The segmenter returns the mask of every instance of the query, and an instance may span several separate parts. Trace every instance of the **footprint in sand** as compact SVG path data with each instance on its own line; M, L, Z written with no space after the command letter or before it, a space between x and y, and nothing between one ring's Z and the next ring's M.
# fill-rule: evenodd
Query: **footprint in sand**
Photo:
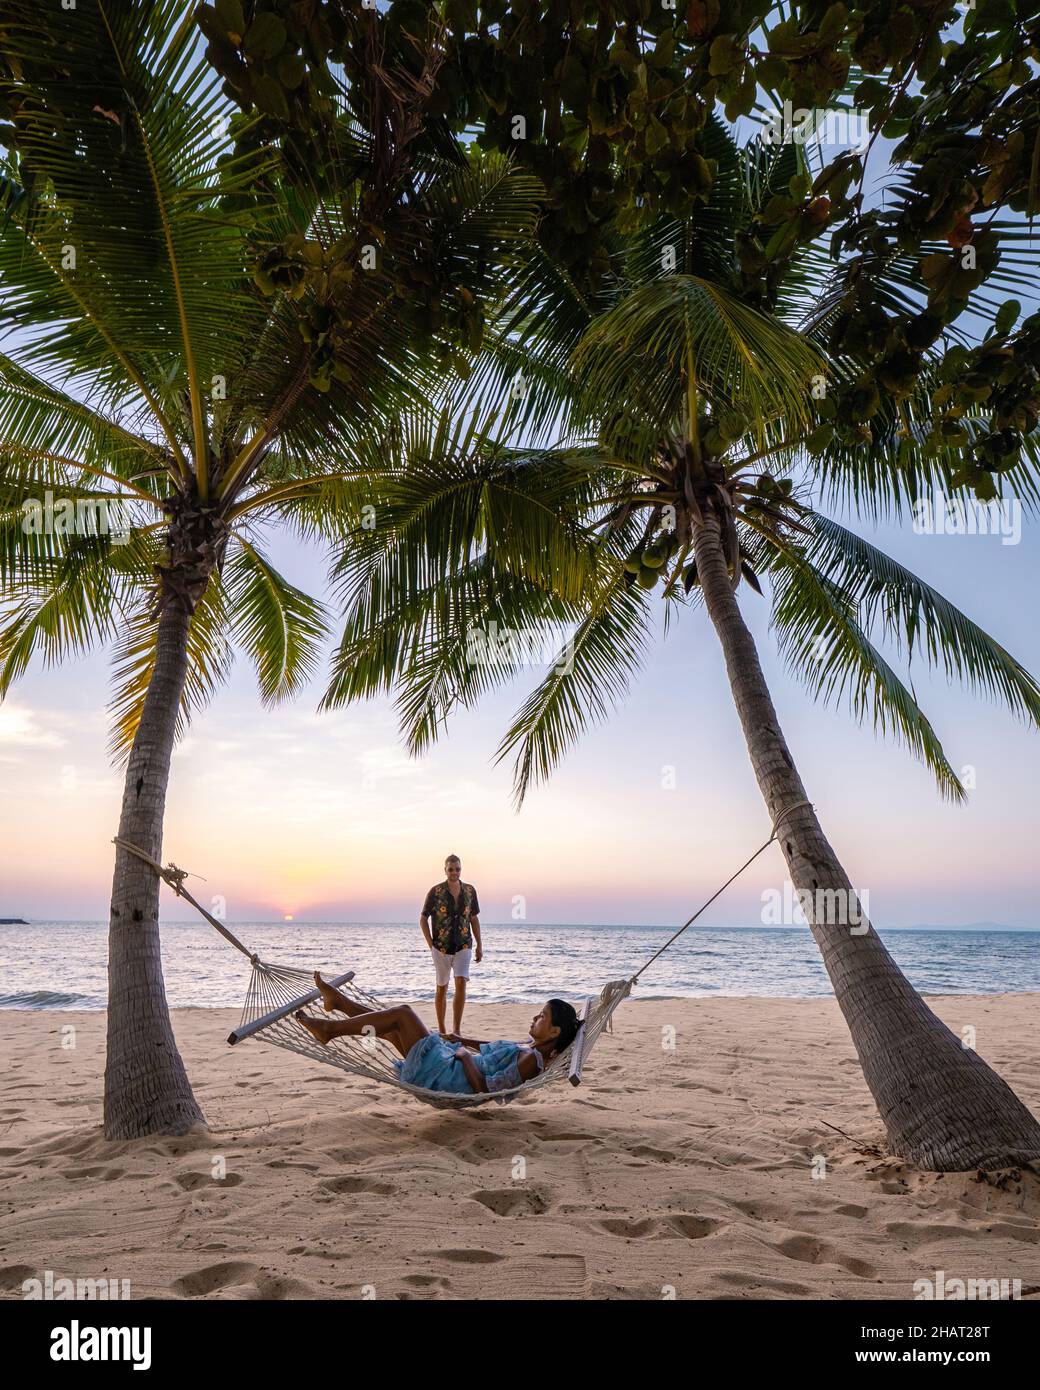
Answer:
M325 1180L321 1185L324 1191L335 1194L349 1194L364 1193L381 1196L393 1195L397 1190L393 1184L359 1176L342 1176Z
M444 1276L413 1274L404 1276L401 1281L406 1287L399 1292L398 1298L403 1301L409 1301L422 1298L434 1298L447 1294L451 1286L451 1280Z
M165 1158L176 1158L200 1149L210 1149L213 1141L206 1142L205 1135L197 1136L184 1136L180 1138L167 1140L144 1148L142 1152Z
M43 1152L58 1153L76 1156L82 1154L86 1151L95 1148L97 1141L93 1134L82 1138L64 1139L48 1144Z
M878 1274L876 1268L865 1261L845 1256L834 1247L809 1234L794 1234L776 1243L773 1248L785 1257L802 1263L835 1265L858 1277L872 1279Z
M658 1149L648 1145L640 1145L628 1150L633 1157L650 1159L657 1162L670 1163L678 1160L678 1155L672 1152Z
M511 1216L536 1215L544 1213L550 1206L549 1199L541 1189L530 1187L518 1187L510 1189L484 1190L471 1193L470 1197L498 1216Z
M1035 1226L1010 1222L1005 1223L995 1223L986 1228L988 1232L998 1237L1004 1237L1029 1243L1037 1243L1040 1239L1040 1230Z
M467 1144L458 1145L454 1138L443 1147L450 1147L454 1157L468 1163L479 1166L491 1161L509 1159L515 1154L517 1147L517 1136L507 1134L499 1136L489 1134L478 1138Z
M445 1249L441 1250L421 1252L431 1257L455 1263L466 1264L487 1264L496 1263L508 1257L483 1249Z
M692 1240L706 1238L724 1224L720 1221L690 1213L674 1213L661 1218L607 1218L594 1223L602 1230L610 1234L627 1239L667 1238L676 1235Z
M0 1268L0 1292L23 1292L21 1285L27 1278L40 1278L40 1271L26 1265L14 1265Z
M261 1272L258 1266L247 1262L227 1262L208 1266L180 1277L173 1281L169 1287L176 1294L187 1298L201 1297L230 1286L248 1283Z
M977 1235L984 1224L977 1218L969 1224L958 1223L954 1224L903 1222L889 1222L884 1227L886 1234L905 1241L911 1249L945 1240L962 1238ZM1007 1222L991 1221L984 1226L986 1233L998 1237L1032 1243L1040 1242L1040 1231L1033 1223L1022 1224Z
M944 1225L936 1223L893 1221L885 1223L883 1228L887 1236L906 1242L908 1247L912 1249L933 1244L944 1240L963 1238L971 1232L964 1225Z
M732 1198L727 1200L727 1205L735 1211L739 1212L756 1220L784 1220L789 1214L789 1209L787 1205L763 1199L738 1199Z
M204 1188L222 1188L235 1187L245 1180L241 1174L229 1173L222 1179L214 1178L210 1173L184 1172L174 1176L173 1181L184 1191L191 1192Z
M663 1225L670 1228L680 1235L688 1239L701 1239L709 1236L725 1224L722 1221L689 1213L678 1213L664 1218Z
M304 1281L289 1277L266 1275L255 1281L256 1293L252 1296L265 1301L299 1299L313 1299L319 1296L314 1287Z
M652 1219L609 1218L594 1223L602 1230L609 1234L627 1239L652 1237L659 1231L658 1223Z
M810 1286L795 1282L783 1281L759 1274L755 1275L753 1279L745 1272L718 1271L712 1276L717 1282L739 1288L746 1294L750 1292L758 1297L760 1290L786 1297L814 1297L814 1291ZM740 1297L735 1293L732 1297Z
M868 1215L868 1208L852 1203L830 1206L826 1200L821 1200L816 1205L794 1208L789 1205L760 1198L752 1199L738 1199L732 1198L727 1201L728 1206L756 1221L773 1222L786 1226L790 1225L792 1216L812 1220L821 1220L833 1215L843 1215L860 1219Z
M199 1298L221 1293L228 1297L266 1301L311 1298L316 1296L315 1290L309 1284L293 1278L265 1273L259 1266L246 1262L231 1261L192 1272L173 1281L169 1287L174 1294L186 1298Z

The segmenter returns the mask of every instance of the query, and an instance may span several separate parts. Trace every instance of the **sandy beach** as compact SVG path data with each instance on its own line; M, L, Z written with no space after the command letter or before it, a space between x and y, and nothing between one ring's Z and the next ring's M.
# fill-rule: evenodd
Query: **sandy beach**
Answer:
M884 1155L882 1129L833 1000L689 999L628 1003L594 1053L581 1088L545 1087L527 1101L465 1113L434 1112L397 1092L251 1041L232 1051L223 1039L238 1020L234 1010L177 1009L174 1031L211 1129L179 1138L107 1144L100 1132L105 1016L100 1012L0 1011L0 1296L17 1300L31 1277L126 1279L131 1298L793 1299L913 1299L920 1278L1020 1279L1023 1299L1040 1300L1040 1178L1032 1174L924 1174ZM955 1031L974 1025L979 1050L1033 1109L1040 1110L1038 994L933 997L930 1004ZM490 1037L524 1035L530 1006L472 1005L464 1031ZM661 1045L675 1029L674 1051Z

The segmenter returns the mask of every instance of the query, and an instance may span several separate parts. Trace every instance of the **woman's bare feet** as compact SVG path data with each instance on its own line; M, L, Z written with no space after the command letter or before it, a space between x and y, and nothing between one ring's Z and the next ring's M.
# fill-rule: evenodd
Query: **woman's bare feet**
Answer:
M323 980L319 972L315 970L314 975L315 984L319 991L325 1012L333 1012L338 1010L339 993L334 987Z
M302 1009L295 1012L294 1017L314 1038L324 1046L328 1044L331 1036L331 1028L334 1026L331 1021L314 1018L307 1015Z

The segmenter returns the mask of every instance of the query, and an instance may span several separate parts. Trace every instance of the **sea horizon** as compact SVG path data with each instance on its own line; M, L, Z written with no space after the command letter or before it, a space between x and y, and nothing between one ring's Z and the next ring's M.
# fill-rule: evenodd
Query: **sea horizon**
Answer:
M578 1001L597 993L606 981L631 977L678 929L659 925L483 923L484 960L471 966L469 997L474 1003L535 1003L554 995ZM692 998L820 998L834 994L815 941L803 925L710 926L694 923L652 964L632 994L635 999ZM430 1003L435 975L415 922L251 921L226 923L246 948L265 961L309 972L339 973L353 968L358 984L384 1002ZM916 989L925 994L992 994L1040 991L1040 930L929 926L880 928L879 934ZM0 933L0 1009L105 1009L107 1001L107 921L54 921L5 926ZM250 976L249 966L206 922L161 922L163 971L168 1002L172 1008L240 1008Z
M220 919L227 928L258 926L288 926L403 927L413 925L399 918L346 918L293 916L293 918L248 916ZM520 921L498 922L487 920L482 925L491 929L515 928L658 931L677 931L680 924L619 922L609 923L585 922ZM879 934L890 932L930 932L981 931L999 933L1040 933L1040 927L1022 927L990 922L953 924L916 923L900 926L873 926ZM99 917L89 918L26 917L18 920L18 913L6 917L0 913L0 925L63 925L108 926L107 919ZM685 930L718 931L808 931L809 926L795 923L770 924L762 923L747 923L699 927L693 923ZM159 927L181 926L195 927L199 919L159 917Z

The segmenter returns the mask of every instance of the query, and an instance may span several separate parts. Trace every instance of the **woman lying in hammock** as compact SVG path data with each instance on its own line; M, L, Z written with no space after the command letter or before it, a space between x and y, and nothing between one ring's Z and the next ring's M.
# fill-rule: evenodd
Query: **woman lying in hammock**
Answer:
M580 1021L573 1007L561 999L550 999L532 1021L528 1044L501 1040L489 1042L430 1032L412 1008L406 1005L368 1011L323 980L317 971L314 976L326 1012L338 1011L349 1015L343 1021L310 1017L300 1009L294 1016L322 1046L338 1036L374 1035L392 1043L404 1059L394 1064L401 1081L432 1090L462 1094L512 1089L537 1076L552 1057L566 1048L576 1036Z

